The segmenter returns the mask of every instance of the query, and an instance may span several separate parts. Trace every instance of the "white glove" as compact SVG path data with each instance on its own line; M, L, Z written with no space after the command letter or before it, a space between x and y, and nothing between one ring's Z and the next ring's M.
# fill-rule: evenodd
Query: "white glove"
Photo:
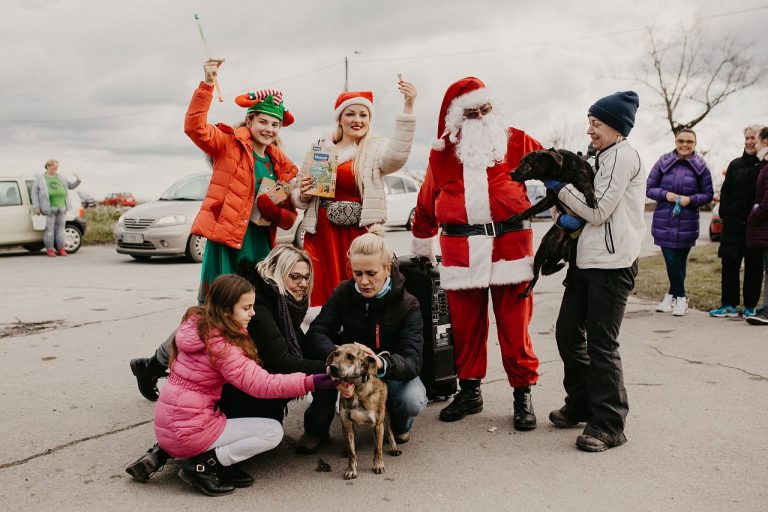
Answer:
M411 251L414 256L421 257L427 257L434 267L438 264L435 257L434 245L435 237L424 239L413 237L411 243Z

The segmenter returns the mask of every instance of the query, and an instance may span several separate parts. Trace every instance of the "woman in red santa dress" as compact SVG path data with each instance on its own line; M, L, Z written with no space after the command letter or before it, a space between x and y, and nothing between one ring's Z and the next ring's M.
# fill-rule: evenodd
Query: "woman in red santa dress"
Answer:
M540 144L521 130L508 127L483 82L472 76L453 83L445 94L438 122L438 139L433 145L426 177L419 194L414 222L412 251L415 255L433 257L433 239L441 226L440 244L442 255L440 270L441 285L446 289L455 345L457 370L461 390L440 414L441 421L457 421L467 415L482 412L483 406L480 383L487 370L488 304L491 295L503 365L514 397L513 425L518 430L530 430L536 427L530 388L538 379L538 363L528 331L533 305L532 296L522 298L518 296L532 278L533 239L529 221L512 223L505 220L531 206L524 185L511 180L510 173L526 153L543 148Z
M312 176L304 176L299 189L293 191L293 200L297 207L307 211L300 227L305 230L304 248L310 256L316 276L310 303L315 312L323 305L339 283L353 277L347 261L347 252L353 239L366 232L368 226L386 221L386 206L383 176L400 170L408 159L415 131L414 101L417 94L415 87L407 81L398 80L398 88L404 98L403 112L396 116L394 137L389 139L372 135L373 95L371 91L347 92L341 93L336 100L334 110L336 125L334 133L322 138L313 145L332 146L338 157L335 196L328 199L306 194L314 188Z

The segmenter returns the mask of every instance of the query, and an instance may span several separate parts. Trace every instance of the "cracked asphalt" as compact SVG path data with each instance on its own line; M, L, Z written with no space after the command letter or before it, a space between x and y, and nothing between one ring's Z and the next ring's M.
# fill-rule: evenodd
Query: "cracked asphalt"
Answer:
M554 342L554 324L560 302L562 273L541 279L536 287L534 316L530 330L541 365L541 378L532 395L540 427L526 434L514 431L511 424L512 395L501 366L492 317L488 375L483 383L484 412L450 424L437 421L440 403L431 404L417 420L414 433L400 457L385 456L386 474L376 475L370 470L372 458L371 435L365 428L358 431L360 476L350 483L341 479L345 462L339 424L334 422L331 442L316 456L294 456L292 446L301 434L301 420L308 401L291 402L281 446L244 464L257 480L255 486L215 500L193 493L175 474L179 466L172 462L146 485L132 481L123 469L152 444L153 404L139 396L127 362L133 357L147 356L178 323L186 307L194 302L199 266L174 260L140 263L115 253L111 247L86 247L71 257L53 259L20 251L0 251L0 408L3 412L0 457L0 511L176 510L210 504L221 510L242 510L248 506L272 511L316 509L370 510L382 507L392 510L484 510L765 511L768 507L768 330L739 320L713 319L696 310L681 318L653 312L653 304L631 298L620 339L630 406L626 445L601 454L581 453L573 445L580 429L555 430L547 421L548 412L562 405L562 366ZM404 231L387 234L397 252L406 253L410 234ZM538 222L533 225L539 239L550 224Z

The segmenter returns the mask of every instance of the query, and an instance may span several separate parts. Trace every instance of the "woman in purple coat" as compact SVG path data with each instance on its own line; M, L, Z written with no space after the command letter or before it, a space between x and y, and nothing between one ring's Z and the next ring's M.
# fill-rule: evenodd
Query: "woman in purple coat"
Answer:
M699 207L713 201L713 189L710 171L704 159L695 152L696 136L693 130L685 128L677 132L675 143L676 149L661 156L653 167L647 180L647 197L657 201L652 224L652 234L656 245L660 246L664 257L670 285L668 292L655 309L660 312L671 312L676 316L683 316L688 310L688 300L684 286L688 254L699 236Z

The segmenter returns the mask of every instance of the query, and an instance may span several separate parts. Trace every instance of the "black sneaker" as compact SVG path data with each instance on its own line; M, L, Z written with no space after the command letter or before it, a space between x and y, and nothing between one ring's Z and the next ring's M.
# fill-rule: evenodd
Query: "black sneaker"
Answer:
M746 322L752 325L768 325L768 309L764 309L756 314L752 316L746 317Z

